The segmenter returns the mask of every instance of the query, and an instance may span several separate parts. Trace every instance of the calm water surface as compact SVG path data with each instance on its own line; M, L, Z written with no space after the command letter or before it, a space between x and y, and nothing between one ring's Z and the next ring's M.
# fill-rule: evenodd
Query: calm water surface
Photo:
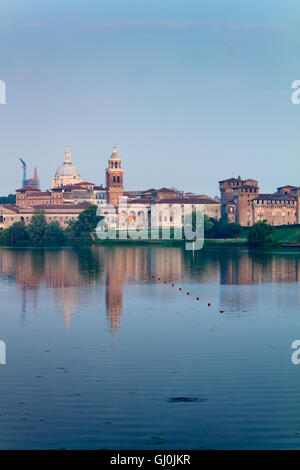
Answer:
M290 448L300 448L300 366L293 365L291 343L300 336L300 251L249 252L240 248L208 248L194 254L175 247L112 247L53 250L0 250L0 337L7 345L7 364L0 367L0 449L113 449ZM151 278L152 273L161 278L160 282Z

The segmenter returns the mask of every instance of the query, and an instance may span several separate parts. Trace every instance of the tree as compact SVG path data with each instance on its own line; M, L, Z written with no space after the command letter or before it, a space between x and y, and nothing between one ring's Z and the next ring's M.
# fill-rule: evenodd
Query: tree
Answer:
M7 229L2 231L1 236L2 234L2 243L11 246L26 244L28 243L29 237L28 231L24 221L19 221L21 222L16 222L8 228Z
M264 220L265 221L258 222L254 224L251 228L248 233L248 242L250 245L257 246L262 246L274 242L274 237L273 235L274 231L274 227L270 225Z
M72 220L68 222L67 232L69 236L74 237L78 237L91 232L95 230L96 226L103 217L97 215L97 206L91 204L88 208L81 212L77 220L76 221Z
M34 214L28 227L29 238L32 245L36 246L41 245L43 244L47 223L44 210L39 209L35 209Z
M223 220L219 220L212 218L207 217L205 214L204 218L205 238L235 238L242 232L242 227L237 223L230 223Z
M0 204L5 204L10 203L14 204L16 201L16 196L13 194L9 194L8 196L4 196L0 197Z
M231 223L221 220L215 222L215 224L212 230L213 239L214 238L235 238L240 234L241 230L241 226L237 223Z
M204 216L204 226L205 234L206 234L210 233L215 225L216 221L215 219L211 218L209 218L205 213Z
M54 221L46 225L46 226L44 234L44 243L48 246L60 246L64 244L65 239L65 235L63 230L58 221Z

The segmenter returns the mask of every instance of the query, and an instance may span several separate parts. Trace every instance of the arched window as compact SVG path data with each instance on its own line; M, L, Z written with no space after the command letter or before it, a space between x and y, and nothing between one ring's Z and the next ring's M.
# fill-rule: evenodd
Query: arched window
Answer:
M115 162L115 168L118 168L118 162Z
M117 177L117 181L119 184L120 181L120 177L118 175Z
M116 182L116 178L117 177L113 176L113 182Z

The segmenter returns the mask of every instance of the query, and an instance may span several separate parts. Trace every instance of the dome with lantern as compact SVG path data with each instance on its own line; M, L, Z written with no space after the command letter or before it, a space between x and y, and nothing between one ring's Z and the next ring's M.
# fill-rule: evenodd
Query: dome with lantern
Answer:
M68 145L65 152L65 159L63 163L58 167L56 171L55 176L52 182L52 188L59 187L67 185L76 184L82 182L78 168L72 163L71 158L71 153Z

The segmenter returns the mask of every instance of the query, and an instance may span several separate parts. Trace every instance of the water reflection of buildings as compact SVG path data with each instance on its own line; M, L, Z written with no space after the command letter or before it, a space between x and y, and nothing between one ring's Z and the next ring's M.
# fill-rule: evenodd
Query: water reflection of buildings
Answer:
M0 276L15 280L16 285L20 288L22 303L21 311L24 318L26 317L26 305L29 300L37 303L37 293L41 287L52 287L57 305L64 313L65 325L69 328L72 314L81 302L91 303L91 295L96 295L94 290L80 289L79 295L79 288L100 285L105 286L105 302L106 312L110 329L113 334L118 332L123 308L123 284L139 283L147 280L146 272L160 272L165 279L174 280L182 279L183 271L183 261L182 250L178 248L165 250L163 247L149 248L136 247L132 248L124 247L99 247L94 246L75 250L70 249L60 250L16 250L0 249Z
M243 249L226 247L226 249L211 249L203 250L196 255L196 262L189 263L189 270L192 272L191 279L197 279L197 282L204 283L216 282L221 285L227 285L226 289L220 289L220 295L219 299L220 305L229 305L232 307L240 308L253 306L257 301L257 290L250 289L245 287L267 282L276 283L300 282L300 253L288 251L268 252ZM238 290L235 286L245 286ZM300 290L299 292L299 305L300 303ZM232 289L227 287L232 285Z
M157 273L163 279L176 282L183 280L197 284L249 285L264 282L298 282L300 278L300 255L281 252L275 253L257 253L239 249L225 250L205 249L193 254L176 247L167 248L162 246L150 247L93 246L76 250L71 249L47 251L41 250L0 250L0 277L14 280L21 292L21 311L24 319L26 315L26 304L28 299L37 304L37 295L40 288L52 288L57 307L64 313L66 329L70 326L71 316L82 303L89 304L95 300L97 290L87 288L98 285L105 287L104 302L110 330L114 334L118 334L123 308L123 284L138 284L151 282L146 274ZM251 305L255 300L250 290L237 289L233 288L220 291L220 302L231 302L232 306ZM167 297L172 295L170 289L163 289L156 294Z

